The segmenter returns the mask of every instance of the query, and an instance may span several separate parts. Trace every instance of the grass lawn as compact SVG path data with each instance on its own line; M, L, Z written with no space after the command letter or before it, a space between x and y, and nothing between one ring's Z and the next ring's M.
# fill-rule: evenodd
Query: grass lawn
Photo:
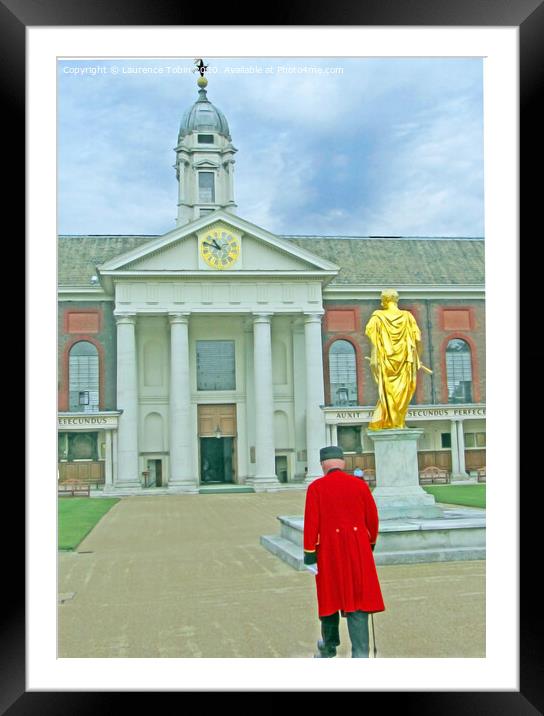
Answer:
M99 521L119 499L115 498L95 499L71 497L63 497L58 499L58 550L74 550L89 533Z
M441 486L424 486L423 489L435 497L437 502L474 507L486 508L486 484L476 484L476 485L462 486L449 485Z

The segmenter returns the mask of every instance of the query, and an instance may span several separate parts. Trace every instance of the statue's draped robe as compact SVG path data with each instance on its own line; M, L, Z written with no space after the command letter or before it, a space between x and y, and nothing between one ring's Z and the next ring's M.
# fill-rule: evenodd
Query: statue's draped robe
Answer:
M392 312L385 310L376 310L372 315L364 331L372 343L371 368L378 387L379 399L369 426L372 430L401 428L405 428L405 416L416 387L417 372L420 366L418 347L421 337L420 331L412 314L403 310Z

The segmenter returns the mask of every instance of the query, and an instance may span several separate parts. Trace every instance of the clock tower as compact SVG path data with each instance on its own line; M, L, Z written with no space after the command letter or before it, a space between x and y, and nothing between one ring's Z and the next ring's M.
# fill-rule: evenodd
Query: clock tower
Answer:
M197 82L199 89L197 101L185 113L182 117L176 149L176 175L179 184L177 226L184 225L218 209L235 212L233 177L235 148L232 143L227 121L223 113L208 100L206 89L208 82L202 75Z

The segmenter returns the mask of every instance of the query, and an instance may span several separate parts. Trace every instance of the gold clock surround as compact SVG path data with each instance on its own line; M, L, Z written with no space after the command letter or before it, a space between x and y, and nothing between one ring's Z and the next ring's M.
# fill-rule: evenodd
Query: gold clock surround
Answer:
M218 270L223 270L231 268L239 259L241 246L240 237L236 235L226 225L213 225L199 235L199 252L202 259L209 267Z

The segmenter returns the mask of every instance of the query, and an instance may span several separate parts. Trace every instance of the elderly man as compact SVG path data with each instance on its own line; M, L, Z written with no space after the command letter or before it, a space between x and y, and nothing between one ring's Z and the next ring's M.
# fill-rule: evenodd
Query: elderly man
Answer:
M307 488L304 523L304 561L306 565L317 564L316 584L318 607L322 638L317 644L318 648L317 658L328 658L336 656L336 647L340 644L339 631L339 611L346 615L353 658L369 658L368 614L385 610L373 555L373 551L378 535L378 515L376 505L366 482L345 472L345 463L342 448L335 446L321 448L320 457L324 477L313 481Z

